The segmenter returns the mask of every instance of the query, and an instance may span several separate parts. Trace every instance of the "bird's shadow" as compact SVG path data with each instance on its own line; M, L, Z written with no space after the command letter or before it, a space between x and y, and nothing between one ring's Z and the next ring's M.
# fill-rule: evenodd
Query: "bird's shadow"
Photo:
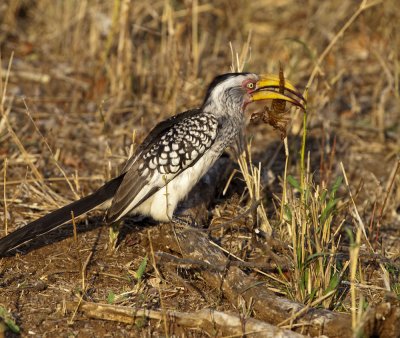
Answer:
M32 251L43 247L52 244L60 242L67 238L73 237L74 232L72 223L66 223L58 227L21 245L16 248L11 250L3 256L8 257L13 256L17 253L22 254L26 254ZM76 228L77 234L81 234L99 228L104 224L103 217L99 216L88 217L85 221L78 223Z
M61 242L66 239L74 236L73 224L69 222L60 226L17 247L4 254L4 257L14 256L18 253L24 255L30 252L49 245ZM119 233L117 243L118 245L130 232L139 230L138 228L156 224L157 223L148 218L127 217L124 221ZM77 235L93 231L97 229L108 228L108 226L104 220L104 216L90 216L76 224L76 229Z

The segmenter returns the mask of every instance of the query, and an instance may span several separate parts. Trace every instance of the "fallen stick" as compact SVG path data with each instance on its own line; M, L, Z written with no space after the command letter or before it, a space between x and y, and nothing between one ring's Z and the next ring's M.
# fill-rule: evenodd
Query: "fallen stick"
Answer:
M128 324L134 324L138 323L144 318L162 321L166 317L168 321L169 328L171 335L178 325L187 328L194 328L201 329L213 336L231 335L240 337L251 334L251 337L263 337L300 338L304 336L295 332L279 328L264 322L251 318L241 318L238 316L210 309L205 309L190 313L174 311L167 311L140 309L136 309L131 307L92 303L82 301L80 305L76 302L66 302L67 310L74 311L78 305L79 311L88 317L98 319L122 322Z
M221 289L224 295L232 304L237 305L238 298L243 297L247 303L252 301L254 313L258 319L276 325L295 315L299 310L305 313L294 318L293 322L296 329L304 334L308 334L313 336L324 335L341 338L352 336L350 315L338 313L322 309L311 309L304 311L304 305L297 303L276 295L261 285L258 280L248 276L236 266L229 266L229 261L222 251L212 245L206 235L201 232L179 229L172 232L169 225L163 225L152 232L152 240L157 249L163 251L172 250L181 254L183 258L193 259L206 262L212 265L218 266L225 265L227 269L222 273L211 269L203 268L201 272L203 279L214 289Z
M184 259L192 260L196 262L202 261L206 263L200 267L202 276L210 288L220 290L229 301L237 307L238 299L242 297L247 303L252 302L252 308L256 318L274 325L291 323L288 327L299 332L313 336L325 335L331 338L351 337L353 335L350 315L317 308L308 308L303 305L276 295L260 284L258 280L247 275L239 267L230 265L229 259L221 250L214 246L203 232L195 231L188 229L180 229L170 230L171 225L165 224L152 231L152 240L157 249L163 251L174 251L180 253ZM369 308L358 330L364 337L381 336L400 337L400 302L396 299ZM218 268L223 265L227 267L222 273Z

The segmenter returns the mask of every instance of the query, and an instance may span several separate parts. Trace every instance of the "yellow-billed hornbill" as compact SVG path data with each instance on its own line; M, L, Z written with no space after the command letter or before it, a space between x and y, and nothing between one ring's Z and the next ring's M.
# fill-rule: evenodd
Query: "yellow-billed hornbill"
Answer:
M110 224L117 221L127 214L139 214L152 217L155 221L170 221L178 204L221 155L226 148L234 143L244 125L244 112L247 105L252 102L261 100L274 99L284 100L298 106L303 107L302 103L303 97L290 82L286 81L284 86L289 95L278 93L277 88L282 87L278 76L261 76L251 73L229 73L216 77L209 86L202 107L178 114L158 124L149 134L126 164L119 176L106 183L94 193L57 210L16 230L12 233L0 239L0 256L24 243L53 229L71 219L71 215L78 216L108 201L112 203L106 214L106 222Z

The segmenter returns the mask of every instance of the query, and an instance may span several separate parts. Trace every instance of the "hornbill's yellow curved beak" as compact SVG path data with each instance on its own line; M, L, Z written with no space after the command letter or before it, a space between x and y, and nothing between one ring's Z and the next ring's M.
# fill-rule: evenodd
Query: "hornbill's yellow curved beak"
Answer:
M255 90L250 93L251 99L253 101L258 101L262 100L275 99L284 100L293 104L303 109L305 109L303 102L305 103L306 101L302 95L290 81L284 79L284 83L282 83L280 77L276 75L271 74L259 75L259 80L257 81ZM286 92L287 92L293 95L293 97L289 96Z

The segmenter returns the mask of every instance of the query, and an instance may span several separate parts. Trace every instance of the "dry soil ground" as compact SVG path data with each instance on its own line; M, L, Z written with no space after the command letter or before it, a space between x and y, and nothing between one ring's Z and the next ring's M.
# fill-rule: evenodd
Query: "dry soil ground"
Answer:
M239 219L234 218L247 210L251 202L241 175L237 172L224 195L223 190L230 174L237 166L232 155L225 157L216 169L211 193L200 193L208 198L195 208L202 230L225 225L210 232L209 240L223 248L232 261L250 263L239 268L257 282L247 288L258 286L292 301L344 314L355 325L363 322L362 314L370 307L389 302L394 308L400 296L400 177L399 160L400 138L399 60L400 46L400 3L396 0L362 2L367 6L358 12L361 1L226 0L160 1L142 2L131 0L100 1L6 0L0 4L1 89L0 144L1 236L69 202L87 194L115 175L129 154L157 122L171 115L200 104L208 82L217 74L228 72L237 51L248 72L278 72L279 62L284 64L286 76L303 90L314 70L316 75L308 91L308 123L306 147L307 184L310 194L308 207L301 204L297 185L301 180L302 113L291 111L292 123L288 131L289 158L285 175L285 151L278 133L266 125L248 125L246 134L252 136L253 164L260 162L263 205L273 230L271 239L255 238L251 229L254 217L251 212ZM207 273L222 277L233 267L220 271L196 261L161 259L157 252L172 253L177 259L188 258L160 237L164 227L146 220L127 219L118 250L109 250L109 232L102 222L102 211L95 211L79 221L77 239L73 235L73 226L69 224L21 248L19 252L0 260L0 305L12 315L24 336L149 336L154 335L221 336L224 329L173 324L173 318L147 319L141 316L131 324L92 318L70 303L81 301L158 310L173 310L190 313L200 309L212 309L239 316L244 322L251 317L278 325L282 320L266 317L254 298L230 294L226 287L217 287ZM329 229L328 238L318 249L316 225L323 216L311 206L325 203L320 191L329 191L338 177L344 175L341 162L347 176L348 186L343 181L321 229ZM307 326L297 326L296 319L285 326L306 334ZM306 223L311 225L304 232L293 235ZM302 247L309 260L298 258ZM366 229L357 241L357 231ZM333 48L322 54L331 42ZM308 238L303 245L297 238ZM318 299L331 292L326 300Z

